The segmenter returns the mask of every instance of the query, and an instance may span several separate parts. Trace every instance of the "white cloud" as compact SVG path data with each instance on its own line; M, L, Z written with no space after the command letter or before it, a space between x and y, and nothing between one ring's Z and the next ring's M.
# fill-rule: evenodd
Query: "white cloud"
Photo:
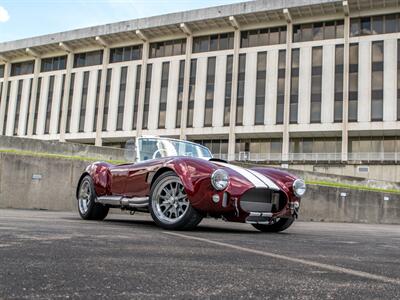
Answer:
M10 18L8 11L4 8L5 7L0 6L0 23L3 22L7 22Z

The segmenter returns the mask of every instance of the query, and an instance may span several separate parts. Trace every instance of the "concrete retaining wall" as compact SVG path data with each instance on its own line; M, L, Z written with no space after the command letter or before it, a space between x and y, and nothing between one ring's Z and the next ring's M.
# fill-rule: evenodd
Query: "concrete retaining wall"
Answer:
M13 154L0 153L0 208L18 208L60 210L67 211L76 209L75 191L77 182L82 172L89 163L81 161L17 155ZM315 186L309 186L308 191L302 202L300 220L375 223L395 223L400 224L400 195L385 195L381 193L349 190ZM339 195L344 192L348 194L344 199ZM389 200L385 201L383 196L388 196Z
M312 172L317 172L321 174L330 174L342 176L346 176L364 178L374 180L397 182L400 182L400 164L389 164L385 163L377 164L338 164L333 163L329 164L289 164L289 168L292 169L307 171ZM360 171L362 166L362 172Z
M122 149L107 147L99 147L88 145L69 143L63 143L56 141L45 141L25 138L4 136L0 136L0 150L17 150L41 153L47 153L70 156L74 156L87 157L100 160L124 160L124 150Z
M379 180L357 177L346 175L341 175L329 174L321 172L313 171L298 169L292 169L292 166L288 169L279 168L277 165L271 167L279 169L290 172L294 174L299 177L309 181L317 181L336 182L341 184L345 184L363 186L367 186L371 188L388 189L400 190L400 182ZM236 163L243 167L251 167L255 166L259 167L263 165L243 163Z
M302 200L299 220L310 221L345 222L367 223L378 224L376 223L393 224L400 224L400 195L396 194L388 194L377 192L363 191L328 187L312 185L308 185L306 195ZM346 196L340 196L346 194Z

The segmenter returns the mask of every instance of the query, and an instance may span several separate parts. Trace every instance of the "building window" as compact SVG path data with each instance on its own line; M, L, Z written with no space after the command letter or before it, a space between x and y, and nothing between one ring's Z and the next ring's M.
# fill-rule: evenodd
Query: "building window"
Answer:
M282 44L286 43L286 26L281 27L267 28L245 31L241 31L241 48L249 47L266 46L271 45Z
M257 78L256 82L255 117L255 124L260 125L264 124L265 97L266 91L266 81L267 59L267 52L260 52L257 56Z
M240 54L239 57L239 62L238 79L237 96L236 117L236 125L243 125L243 110L244 100L245 82L246 60L246 54Z
M400 137L392 136L377 136L375 137L349 137L348 150L349 154L354 154L350 157L355 160L372 160L375 158L379 160L383 159L386 156L382 155L375 155L380 154L388 153L392 154L388 156L391 160L395 157L393 154L400 153ZM367 155L356 155L358 154L362 154L364 153ZM376 154L371 156L370 153Z
M82 89L81 96L81 107L80 111L79 124L78 128L79 132L84 132L85 120L86 111L87 103L88 86L89 80L89 75L90 75L89 71L85 71L87 72L84 72Z
M107 70L106 82L105 95L104 105L103 116L102 127L102 131L106 131L107 130L108 120L108 115L110 96L111 85L112 73L112 69L110 68L108 69Z
M95 108L94 116L93 129L92 131L95 132L97 131L97 127L98 113L99 106L100 92L101 84L102 70L98 70L97 77L96 91Z
M335 79L334 88L335 92L334 97L334 122L342 122L343 118L343 81L344 49L344 45L336 45L335 50Z
M208 59L207 72L206 94L205 104L204 125L206 127L211 127L212 125L214 95L215 81L216 57L209 57Z
M229 126L230 124L230 108L231 104L232 86L233 59L233 55L228 55L227 58L226 75L225 88L225 92L224 113L224 126Z
M350 36L353 37L368 35L383 34L391 33L400 32L400 14L393 14L374 16L366 17L352 18L350 24Z
M68 92L68 102L67 115L66 132L69 133L70 133L70 127L72 111L73 97L74 91L75 77L75 73L72 73L71 75L69 91Z
M348 122L357 122L358 104L358 44L350 44L349 53L349 95Z
M66 64L67 56L58 56L60 57L43 58L41 61L41 72L46 72L53 71L62 70L66 69Z
M228 140L224 139L218 139L214 140L195 140L192 142L199 144L200 144L206 147L210 150L213 155L214 158L217 158L227 160L228 150Z
M33 74L34 68L34 61L32 60L33 61L28 61L17 63L15 63L11 64L11 76L16 76L28 74Z
M159 116L158 117L158 128L163 129L161 128L165 128L166 118L166 113L168 94L169 71L170 63L168 62L163 62L162 67L161 85L160 94Z
M63 97L64 97L65 85L66 76L65 73L62 77L61 94L61 99L60 99L58 119L57 132L59 135L60 131L62 115Z
M28 107L27 116L28 114L27 119L28 121L29 117L29 113L31 102L32 96L33 80L32 77L29 81L29 89L28 102L27 109ZM29 122L26 122L25 127L23 133L24 137L25 136L27 135L28 123ZM2 86L0 86L0 96L1 94Z
M117 121L117 130L122 130L123 128L123 124L125 105L126 84L127 82L127 73L128 67L122 67L121 69L120 80L119 93L118 100Z
M312 68L311 91L311 100L310 123L321 123L321 109L322 87L322 71L323 51L323 47L312 47Z
M289 152L292 153L341 153L341 138L337 137L327 138L317 137L315 138L291 138L289 145Z
M284 118L284 108L285 90L285 86L286 64L286 50L280 50L279 52L278 63L278 69L277 90L277 101L276 120L276 124L283 124Z
M19 80L18 83L18 88L17 92L16 105L14 123L14 128L13 135L17 135L18 133L18 126L20 114L21 100L22 94L23 80Z
M0 65L0 78L4 78L5 65L4 67L4 65Z
M98 65L102 64L103 56L103 52L102 50L98 50L96 51L88 52L75 54L74 59L74 68L85 67L91 66Z
M110 49L110 57L109 62L112 63L122 62L127 61L131 61L138 60L142 59L142 50L143 46L141 45L138 45L134 46L130 46Z
M178 93L177 96L177 105L176 124L175 128L180 128L181 126L182 103L183 98L184 82L185 64L185 60L181 60L180 62L179 71Z
M143 66L139 65L137 67L136 76L135 91L135 95L133 111L133 115L132 126L133 130L136 130L137 124L138 105L140 92L141 73L142 67Z
M5 135L6 134L6 130L8 115L8 110L10 98L11 82L9 82L7 86L6 101L5 107L5 111L3 127L3 133L1 134Z
M234 39L234 32L224 33L212 35L193 37L193 53L197 53L204 52L224 50L233 49Z
M383 96L384 64L384 41L378 41L376 42L372 42L372 63L371 86L371 121L383 121Z
M0 82L0 104L2 99L1 98L3 87L3 82Z
M152 69L152 64L148 64L147 67L146 82L145 87L144 106L143 116L142 129L147 129L148 127L148 119L149 111L150 97L151 89Z
M300 53L300 49L293 49L292 52L291 78L291 85L290 106L290 114L289 121L291 124L299 122L298 121L298 101L299 79L299 71Z
M235 146L236 160L248 160L263 161L280 160L282 151L282 139L278 138L274 138L270 139L237 139Z
M151 43L150 46L150 58L156 58L169 56L184 55L186 52L186 39L179 39L175 40L167 41Z
M195 93L196 83L197 63L197 59L192 59L191 62L190 72L189 89L188 109L187 116L187 127L193 127L193 119L194 107Z
M35 105L34 116L33 129L33 133L34 135L37 134L37 128L38 114L40 102L41 91L42 77L40 77L39 79L38 77L37 89L35 97ZM71 79L72 81L72 76Z
M322 40L329 39L336 39L344 37L344 20L337 20L335 21L329 21L312 23L300 24L293 26L293 42L301 42Z
M397 120L399 120L400 122L400 40L398 40L397 43L397 80Z
M52 108L53 98L54 84L55 76L53 75L54 76L50 76L49 81L48 93L47 98L46 112L45 125L45 132L43 133L47 134L49 133L50 125L51 112Z

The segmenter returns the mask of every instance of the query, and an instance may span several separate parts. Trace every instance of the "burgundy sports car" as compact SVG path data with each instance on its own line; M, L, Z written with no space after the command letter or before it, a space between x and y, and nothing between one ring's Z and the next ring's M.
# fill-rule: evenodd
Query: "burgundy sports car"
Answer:
M212 157L210 150L204 146L190 142L166 138L150 137L142 137L135 140L134 163L115 165L104 162L97 162L88 166L79 180L76 194L80 216L86 220L103 220L107 215L110 208L120 208L124 210L149 212L156 224L166 229L177 230L188 230L198 225L204 217L222 218L224 221L249 223L259 230L266 232L278 232L287 229L297 217L301 198L307 189L304 181L288 173L276 169L259 167L246 169Z

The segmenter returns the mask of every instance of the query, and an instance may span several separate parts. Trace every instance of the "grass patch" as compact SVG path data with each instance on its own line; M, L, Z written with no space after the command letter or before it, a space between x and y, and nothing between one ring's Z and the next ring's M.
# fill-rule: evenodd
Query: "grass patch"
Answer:
M368 191L385 193L396 194L400 194L400 190L393 189L389 189L377 188L365 186L346 184L344 184L335 182L319 181L314 181L310 180L305 182L308 183L306 184L331 187L348 189L357 190L361 190Z
M44 153L29 151L20 150L8 149L0 149L0 153L19 155L23 156L40 157L56 159L63 159L70 160L85 161L90 162L99 161L99 159L97 158L87 157L68 155L46 153ZM126 161L118 160L101 160L107 162L114 164L119 164L126 163Z

